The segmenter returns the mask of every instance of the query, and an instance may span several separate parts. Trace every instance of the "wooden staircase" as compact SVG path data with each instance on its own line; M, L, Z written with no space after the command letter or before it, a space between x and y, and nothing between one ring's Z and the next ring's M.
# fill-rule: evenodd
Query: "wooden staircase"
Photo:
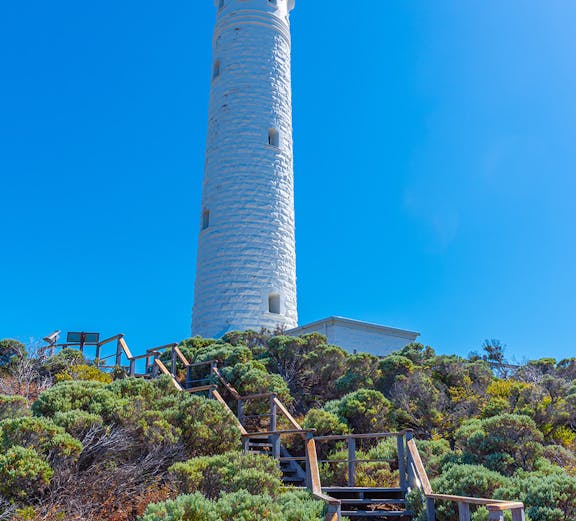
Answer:
M457 504L459 521L471 521L471 507L482 506L487 508L490 521L504 521L504 511L511 511L513 521L524 521L524 504L517 502L434 494L411 432L358 434L315 437L315 430L302 428L275 393L265 393L243 397L221 374L215 360L193 363L188 361L175 343L147 350L144 355L133 356L124 339L124 335L120 334L97 343L94 364L101 369L125 369L127 376L149 378L165 375L170 378L174 387L180 391L192 393L206 393L208 397L219 401L228 412L241 433L244 452L262 454L277 460L286 484L309 489L315 497L326 504L325 521L340 521L342 516L358 521L378 520L385 521L409 521L416 515L407 508L406 498L409 491L418 491L425 509L427 521L435 521L435 502L440 500ZM358 460L356 448L358 440L377 440L395 436L397 443L398 486L389 488L356 486L356 468L358 463L374 462L383 460ZM338 462L347 465L347 484L320 484L320 465L335 461L318 459L317 444L336 441L347 444L347 458ZM115 353L102 357L102 346L116 341ZM186 377L183 383L178 380L177 371L178 362L185 367ZM236 402L237 412L233 412L228 403L220 394L220 390L229 394L229 401ZM171 355L167 366L159 359L167 349ZM145 362L145 371L138 374L136 365L140 359ZM56 344L50 346L52 355L57 348L77 346L68 344ZM303 447L303 454L295 454L288 447ZM102 364L109 358L114 358L115 366ZM128 359L128 365L121 365L124 359ZM204 369L205 375L197 376Z
M412 512L406 509L405 491L399 488L357 487L324 487L323 490L326 494L341 501L341 515L351 518L357 519L374 519L387 520L391 519L403 521L408 521L412 519Z

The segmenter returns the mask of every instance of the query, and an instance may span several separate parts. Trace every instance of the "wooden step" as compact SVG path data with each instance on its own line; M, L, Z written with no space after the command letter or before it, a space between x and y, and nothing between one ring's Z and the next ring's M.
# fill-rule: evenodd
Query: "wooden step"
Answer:
M392 488L370 487L357 487L335 486L330 486L326 487L322 487L323 492L344 492L342 493L350 492L354 493L361 492L367 492L390 493L401 493L404 491L400 488Z
M402 505L406 503L406 499L388 498L367 498L363 499L353 498L340 498L341 504L354 505L379 504Z
M371 517L375 518L386 519L391 517L398 518L409 518L413 515L411 511L404 510L400 511L386 511L382 510L370 511L348 511L342 510L340 515L347 517Z

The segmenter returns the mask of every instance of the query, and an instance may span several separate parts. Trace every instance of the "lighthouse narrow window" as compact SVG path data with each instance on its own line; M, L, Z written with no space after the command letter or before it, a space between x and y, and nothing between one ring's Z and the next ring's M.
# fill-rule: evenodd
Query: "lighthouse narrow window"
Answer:
M268 300L268 308L270 313L279 314L280 314L280 295L276 293L273 293L269 295Z
M213 80L220 76L220 60L216 60L218 61L215 61L213 67L212 78Z
M279 147L280 143L280 136L278 130L271 128L268 132L268 144L277 147Z
M210 214L209 210L204 210L202 216L202 230L204 230L208 228L210 223Z
M224 0L219 0L219 9L222 9L224 6Z

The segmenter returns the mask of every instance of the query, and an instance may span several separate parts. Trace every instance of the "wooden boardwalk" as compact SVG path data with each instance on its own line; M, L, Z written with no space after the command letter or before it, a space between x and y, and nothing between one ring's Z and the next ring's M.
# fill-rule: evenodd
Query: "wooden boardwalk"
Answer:
M309 489L314 496L326 504L326 521L338 521L344 516L356 521L379 520L410 521L414 515L407 505L408 492L416 491L426 512L427 521L435 521L435 505L438 501L456 503L460 521L471 521L471 506L485 506L489 513L489 521L504 521L504 511L511 511L513 521L524 521L524 505L519 502L438 494L434 493L411 431L380 433L316 436L313 429L303 429L275 393L270 393L242 396L222 375L215 360L193 363L186 359L175 342L147 350L145 354L134 357L121 333L94 344L95 350L94 364L101 369L114 369L121 367L128 376L150 378L167 375L175 388L183 392L205 394L221 403L230 414L230 419L241 432L244 452L263 454L277 460L286 484ZM387 438L394 438L396 442L396 458L390 462L398 471L398 482L396 487L368 487L356 486L358 465L386 461L379 459L358 459L358 445L367 441L374 443ZM345 465L346 483L321 484L320 467L323 463ZM337 443L345 448L346 458L338 460L320 458L322 444ZM102 346L116 342L114 353L101 359ZM52 351L64 347L75 348L74 344L58 344L49 347ZM177 370L179 364L184 367L185 379L179 380ZM138 360L144 360L144 373L137 373ZM161 357L165 351L169 353L169 364L162 362ZM102 364L112 358L116 365ZM228 404L236 402L236 413ZM224 399L221 393L226 394L228 399Z

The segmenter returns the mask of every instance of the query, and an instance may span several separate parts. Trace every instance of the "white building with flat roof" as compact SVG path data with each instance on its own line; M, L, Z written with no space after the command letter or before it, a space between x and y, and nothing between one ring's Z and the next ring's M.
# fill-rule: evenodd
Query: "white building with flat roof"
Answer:
M350 352L366 352L376 356L385 356L404 347L417 339L420 333L341 317L333 316L286 331L286 335L297 336L317 332L326 336L329 344L337 345Z

